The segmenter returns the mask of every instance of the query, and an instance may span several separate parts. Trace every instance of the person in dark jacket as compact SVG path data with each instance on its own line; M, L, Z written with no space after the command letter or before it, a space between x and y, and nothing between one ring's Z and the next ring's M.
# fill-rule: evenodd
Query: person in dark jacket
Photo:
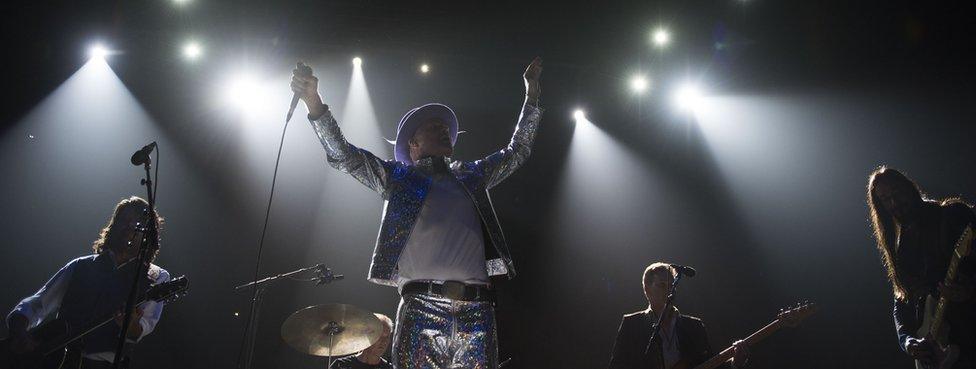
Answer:
M713 357L705 326L701 319L682 314L673 306L664 312L665 316L658 337L652 343L650 340L653 329L658 320L658 313L664 309L668 292L677 272L670 264L657 262L652 264L645 269L643 276L643 289L648 302L648 309L624 315L615 340L609 365L609 369L658 369L691 368L704 362ZM733 368L742 367L748 359L749 353L744 341L736 341L733 358L721 368Z

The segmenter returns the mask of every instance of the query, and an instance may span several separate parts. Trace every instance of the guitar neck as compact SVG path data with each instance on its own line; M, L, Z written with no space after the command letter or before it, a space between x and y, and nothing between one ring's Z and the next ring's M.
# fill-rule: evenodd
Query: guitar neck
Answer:
M945 296L940 296L934 314L930 331L930 335L937 340L940 340L942 327L944 320L944 314L948 301ZM947 285L952 283L955 281L961 257L957 252L953 252L953 256L949 265L945 280L942 284Z
M973 236L973 232L971 226L967 225L963 231L961 236L954 245L952 255L943 285L948 285L955 282L960 260L965 256L969 254ZM933 315L933 319L929 330L928 335L937 340L940 344L944 344L941 332L944 321L944 312L948 302L945 296L940 296L936 308Z
M762 328L758 330L743 340L747 346L751 346L761 341L781 328L782 324L780 320L776 319ZM728 347L717 355L698 366L694 369L713 369L723 364L732 358L734 351L734 347Z

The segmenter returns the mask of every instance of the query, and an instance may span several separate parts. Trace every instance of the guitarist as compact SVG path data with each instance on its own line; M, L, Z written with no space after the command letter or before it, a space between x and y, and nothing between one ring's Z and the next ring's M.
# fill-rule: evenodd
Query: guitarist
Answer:
M971 209L959 200L934 201L924 197L918 185L902 173L894 169L883 166L872 172L869 179L867 200L875 238L893 288L895 325L901 348L914 359L928 365L936 364L931 339L917 333L923 321L927 296L944 297L949 301L944 322L948 327L948 342L960 346L960 356L953 368L976 368L976 306L973 295L976 272L971 257L962 258L955 283L943 284L956 242L968 224L976 229L976 220Z
M149 204L141 198L133 196L118 203L113 214L93 245L94 254L74 259L62 268L33 295L22 300L7 317L10 342L10 349L14 355L39 354L33 351L43 342L29 333L31 329L56 318L62 320L69 327L82 327L101 317L119 313L116 323L102 326L68 346L80 353L81 369L111 368L122 322L121 313L127 299L136 268L143 227L140 222L145 220L144 214ZM136 308L127 335L131 343L137 341L151 332L160 318L163 304L149 301ZM170 277L167 271L151 263L143 286L168 281ZM162 218L157 216L155 220L158 230L162 223ZM152 258L158 254L158 248ZM78 368L76 362L72 368Z
M698 318L681 314L674 306L664 312L665 316L657 339L649 345L649 341L654 325L658 319L658 314L663 310L670 287L677 272L670 264L657 262L648 266L643 273L643 289L649 305L646 310L624 315L614 344L609 366L610 369L659 369L692 368L710 359L713 355L703 322ZM733 359L722 368L735 368L744 366L748 359L749 351L743 341L737 341L734 346Z

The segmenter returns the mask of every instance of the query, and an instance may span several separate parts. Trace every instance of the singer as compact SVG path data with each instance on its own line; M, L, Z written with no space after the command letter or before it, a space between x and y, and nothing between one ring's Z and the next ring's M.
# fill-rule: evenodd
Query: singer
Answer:
M54 317L62 318L70 327L81 327L98 317L112 314L123 308L136 270L139 251L139 243L142 237L140 221L149 204L144 199L134 196L120 201L116 206L112 216L92 246L94 254L74 259L62 268L33 295L22 300L8 316L9 336L12 340L11 351L15 354L29 354L40 344L27 335L28 330ZM80 341L81 363L66 363L64 367L81 367L86 369L111 368L115 357L114 353L122 322L119 316L114 324L105 325L93 331ZM149 334L159 321L163 307L162 303L150 301L135 310L127 334L129 340L137 341ZM167 282L170 278L167 271L151 263L146 278L142 282L146 285ZM161 231L162 219L157 213L155 221L157 229ZM151 255L150 261L157 255Z
M398 287L401 297L394 331L392 360L395 368L446 368L493 369L498 366L495 316L492 302L494 293L488 276L497 275L515 276L515 271L506 242L487 192L515 172L528 158L543 111L539 108L541 59L535 58L523 73L526 95L513 137L506 147L482 159L471 161L454 160L452 156L458 133L458 122L453 110L443 104L431 103L409 110L398 123L393 160L384 160L347 142L334 118L317 91L318 79L302 64L294 72L291 88L308 107L310 121L324 148L330 165L349 174L386 199L383 218L368 275L370 282Z
M708 339L704 323L698 318L682 314L673 306L663 312L665 316L657 339L648 347L654 325L665 306L666 299L673 281L678 272L671 264L657 262L648 266L644 271L642 281L644 293L648 303L648 309L624 315L614 344L609 365L609 369L651 369L692 368L710 359L713 355ZM749 351L743 341L737 341L734 346L734 357L723 368L740 368L748 361Z

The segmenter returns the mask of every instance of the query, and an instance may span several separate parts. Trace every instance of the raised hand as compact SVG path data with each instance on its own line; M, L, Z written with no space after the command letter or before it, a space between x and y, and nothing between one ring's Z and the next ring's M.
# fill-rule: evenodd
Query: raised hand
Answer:
M308 109L310 117L316 118L322 115L325 111L325 106L318 92L318 78L314 76L312 69L300 61L293 71L293 77L291 83L291 88L293 92L297 93L300 98L306 105Z
M526 95L528 100L534 103L538 101L541 91L539 80L542 70L542 60L540 57L536 57L528 66L525 71L523 76L526 88Z

